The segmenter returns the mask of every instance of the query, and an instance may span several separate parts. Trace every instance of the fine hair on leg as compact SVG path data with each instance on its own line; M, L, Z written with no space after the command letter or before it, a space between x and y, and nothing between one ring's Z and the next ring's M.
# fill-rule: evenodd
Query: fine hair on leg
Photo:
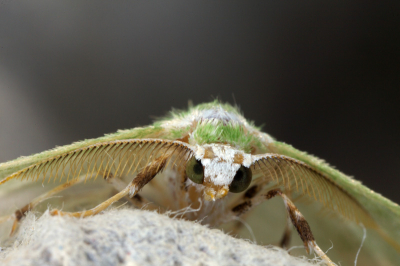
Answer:
M155 160L151 163L142 169L130 183L121 191L95 207L89 210L80 212L63 212L56 209L51 211L51 215L56 215L78 217L85 217L97 214L107 208L113 203L128 195L131 199L133 197L149 182L163 169L168 158L164 157Z
M288 215L289 219L296 229L299 235L302 240L307 253L313 251L327 263L327 265L331 266L335 265L323 251L319 247L316 243L310 227L308 223L300 212L290 199L278 189L273 189L267 193L256 196L249 199L245 199L240 203L232 208L228 210L226 222L233 219L235 217L240 216L244 214L265 200L268 200L278 195L283 199ZM287 234L286 228L285 235Z

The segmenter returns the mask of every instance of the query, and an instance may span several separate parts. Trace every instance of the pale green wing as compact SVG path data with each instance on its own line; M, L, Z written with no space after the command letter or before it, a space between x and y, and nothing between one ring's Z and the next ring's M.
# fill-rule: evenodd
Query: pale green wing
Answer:
M121 130L115 133L111 134L98 138L86 140L78 142L68 145L57 147L51 150L46 151L29 156L21 157L11 161L0 164L0 180L24 168L46 159L52 157L58 156L65 153L91 145L98 143L118 140L129 139L152 138L157 138L163 135L162 139L167 139L166 134L161 127L150 126L141 128L140 127L128 130Z
M260 192L267 192L263 190L270 190L271 186L279 189L293 200L301 200L309 202L317 202L321 203L324 209L328 209L333 213L337 213L350 220L356 222L361 222L366 226L376 228L374 221L361 204L344 189L321 172L303 162L287 156L278 154L267 153L253 156L252 172L256 176L253 183L258 184L264 187Z
M1 185L14 179L36 181L40 180L43 182L69 181L84 176L86 181L94 178L101 177L106 179L111 178L118 178L133 175L149 164L155 162L166 160L166 166L173 160L172 165L187 159L193 152L190 146L185 143L178 141L172 141L161 139L131 139L102 142L87 146L44 159L20 170L13 173L0 181Z
M92 177L106 177L118 175L134 174L135 169L138 170L145 163L152 159L148 155L156 156L160 154L150 153L157 147L161 153L168 146L162 147L158 145L149 145L152 139L159 138L164 141L173 140L178 136L177 132L169 132L158 126L150 126L142 128L136 128L129 130L121 130L116 133L107 135L103 137L78 142L33 155L19 158L12 161L0 164L0 203L0 216L7 214L23 206L35 197L51 189L61 181L62 182L84 175L87 180L96 179ZM110 193L110 186L106 186L105 182L103 181L97 184L98 194ZM147 139L146 143L148 144L146 149L139 149L144 143L140 143L140 140L144 140L145 136ZM93 183L92 185L84 186L83 190L92 190L96 185ZM20 182L25 179L34 181L40 179L41 182ZM42 187L42 182L46 182L46 186Z
M117 140L102 142L97 142L91 145L86 145L82 147L53 156L48 156L15 172L0 180L0 201L9 203L1 206L0 212L12 212L21 207L17 200L23 198L29 201L23 203L24 205L28 203L37 188L47 187L47 191L60 181L67 189L71 182L77 184L88 181L96 181L96 178L109 180L120 179L126 179L120 182L129 182L133 180L142 169L151 164L158 164L160 171L167 167L181 166L192 155L193 151L190 145L179 141L145 138L147 139L135 139ZM97 195L102 193L108 185L94 191L88 192L93 185L87 185L86 195ZM24 184L31 184L28 186L9 186L17 183ZM14 182L16 181L32 181L30 182ZM104 186L107 183L102 180ZM18 195L13 195L13 193L18 193ZM15 206L9 206L11 204Z
M360 182L349 177L337 170L331 167L322 160L298 150L287 144L279 142L273 142L268 147L271 152L284 155L298 160L314 168L318 171L322 173L334 183L341 187L352 197L358 201L374 220L378 225L377 231L380 235L376 238L373 233L369 234L369 248L381 256L383 261L385 258L385 253L392 257L396 252L398 256L389 260L400 262L400 206L379 194L364 186ZM383 248L382 240L388 242L393 249ZM388 265L393 265L389 263Z

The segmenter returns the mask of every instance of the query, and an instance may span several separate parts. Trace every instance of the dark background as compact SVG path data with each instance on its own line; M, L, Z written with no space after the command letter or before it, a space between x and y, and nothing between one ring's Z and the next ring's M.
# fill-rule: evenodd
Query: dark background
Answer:
M271 135L300 149L316 155L396 202L400 202L399 138L400 98L400 1L368 3L364 1L306 1L296 2L274 1L253 2L175 1L4 1L0 2L0 162L79 140L96 137L122 129L151 123L153 117L162 116L173 107L186 109L189 98L196 104L216 98L239 105L247 118L253 120Z

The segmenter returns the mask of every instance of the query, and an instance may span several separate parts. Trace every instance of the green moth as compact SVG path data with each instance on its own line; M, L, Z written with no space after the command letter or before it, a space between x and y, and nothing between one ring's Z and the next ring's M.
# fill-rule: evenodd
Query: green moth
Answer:
M165 210L178 210L190 207L198 211L184 213L184 219L197 220L215 227L228 224L230 232L245 236L246 230L235 221L244 217L263 244L280 242L282 246L289 247L291 228L295 228L300 237L294 240L303 244L307 252L315 253L329 265L341 262L345 265L354 264L357 254L361 250L358 260L359 265L400 265L400 206L367 188L357 181L332 168L323 161L276 140L245 119L235 107L215 101L190 107L187 111L172 111L169 116L156 122L151 126L122 130L99 138L86 140L0 164L0 214L4 215L1 222L11 221L11 231L15 230L27 211L40 208L41 203L50 199L52 208L63 207L63 211L52 209L51 214L83 217L97 214L119 200L129 200L134 206ZM269 236L277 232L282 236L269 242ZM364 245L360 250L362 236L367 238ZM331 246L329 253L324 252ZM367 230L363 235L364 226Z

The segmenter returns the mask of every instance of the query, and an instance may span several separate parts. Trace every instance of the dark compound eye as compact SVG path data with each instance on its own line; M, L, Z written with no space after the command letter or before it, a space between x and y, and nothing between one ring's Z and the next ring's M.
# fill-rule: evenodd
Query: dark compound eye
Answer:
M204 179L204 171L203 166L200 161L199 161L195 159L197 158L193 157L187 162L186 167L186 171L187 177L197 184L202 184Z
M243 166L241 166L236 173L236 174L230 186L230 192L237 193L241 192L247 189L249 186L252 180L252 173L250 169Z

